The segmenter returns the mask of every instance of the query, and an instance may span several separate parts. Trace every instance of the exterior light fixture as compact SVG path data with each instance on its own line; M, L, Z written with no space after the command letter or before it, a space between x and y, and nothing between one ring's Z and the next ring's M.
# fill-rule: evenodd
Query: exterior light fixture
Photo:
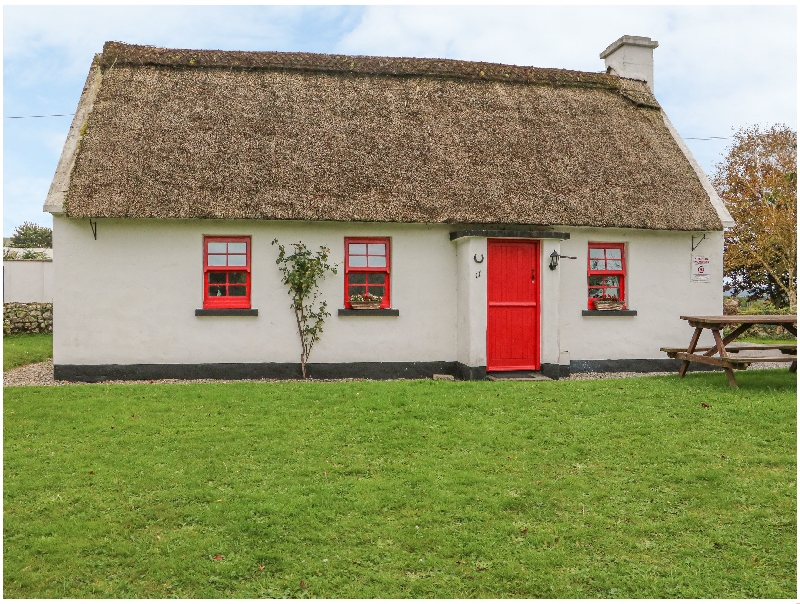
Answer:
M558 254L558 252L554 250L550 255L549 266L550 270L554 270L558 267L559 261L562 258L573 259L577 259L577 257L562 255Z
M551 254L550 256L549 265L550 270L555 270L557 267L559 263L559 254L554 250Z

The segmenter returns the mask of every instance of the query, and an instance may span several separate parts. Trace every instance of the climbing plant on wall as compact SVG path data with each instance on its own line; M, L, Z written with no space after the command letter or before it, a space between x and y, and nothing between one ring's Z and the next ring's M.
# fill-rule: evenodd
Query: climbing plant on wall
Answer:
M322 246L314 254L301 242L292 244L293 252L289 254L284 246L275 239L271 242L278 245L279 254L276 262L282 274L282 282L288 287L288 292L292 299L291 306L294 312L301 343L301 367L303 379L307 378L306 365L314 344L320 339L325 319L330 316L326 309L328 303L324 300L319 301L319 283L328 271L336 274L336 266L328 264L329 248Z

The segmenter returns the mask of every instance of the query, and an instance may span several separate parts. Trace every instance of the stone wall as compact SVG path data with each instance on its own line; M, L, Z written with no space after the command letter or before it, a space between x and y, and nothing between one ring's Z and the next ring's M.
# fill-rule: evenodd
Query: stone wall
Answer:
M3 304L4 313L3 320L3 335L22 333L52 333L53 323L53 303L34 302L28 303L9 302Z

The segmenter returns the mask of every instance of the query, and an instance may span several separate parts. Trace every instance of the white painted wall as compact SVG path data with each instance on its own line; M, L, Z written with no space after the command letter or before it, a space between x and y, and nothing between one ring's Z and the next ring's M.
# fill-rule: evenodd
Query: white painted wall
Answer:
M449 241L449 225L348 224L325 222L309 224L277 221L146 220L99 219L95 241L87 221L55 216L54 221L56 284L54 311L54 360L56 364L215 363L252 362L299 362L299 342L293 312L275 260L278 248L270 243L276 237L285 245L301 240L313 250L324 244L332 249L331 261L344 264L344 236L384 236L392 238L392 307L400 310L399 317L338 317L336 310L343 307L343 270L326 278L321 289L332 316L326 321L322 337L312 352L310 362L417 361L456 361L457 262L455 245ZM252 235L252 306L259 310L259 317L195 317L194 310L202 307L202 235Z
M313 249L324 244L332 249L331 261L343 264L345 236L382 236L392 238L392 307L400 310L399 317L338 317L336 311L344 306L343 271L327 277L321 289L332 313L310 358L313 363L381 361L458 361L472 367L486 366L486 263L476 264L474 256L486 258L486 238L469 237L450 242L451 225L307 223L272 221L152 220L99 219L96 241L87 222L55 215L54 361L59 364L216 363L299 362L299 346L293 314L275 262L277 248L269 244L276 236L284 245L301 240ZM711 283L691 282L691 236L699 233L614 229L558 228L571 233L569 241L541 240L541 362L568 364L570 360L630 359L665 359L661 346L685 346L693 332L679 315L722 313L722 232L708 232L696 252L711 258ZM194 310L202 307L202 235L250 235L252 239L252 305L259 310L259 317L195 317ZM588 241L626 243L628 307L639 311L636 317L585 317ZM546 268L553 250L578 260L562 259L554 272Z
M53 262L49 261L23 260L3 261L3 302L53 302Z
M458 317L457 360L470 367L486 367L487 282L487 270L488 264L487 239L483 237L465 237L457 240L454 244L457 248L458 276L457 319Z
M558 269L561 273L561 351L568 351L572 360L630 359L662 359L667 357L659 349L663 346L687 346L693 331L685 321L679 320L681 315L722 315L722 274L723 232L705 232L706 238L693 253L707 255L710 259L710 283L691 282L692 235L698 240L704 233L618 229L570 228L571 238L561 244L564 255L577 256L577 260L562 260ZM627 268L626 285L627 307L638 312L636 317L609 316L605 317L581 316L587 305L587 267L588 245L589 241L625 243ZM700 342L711 343L711 335L704 333Z

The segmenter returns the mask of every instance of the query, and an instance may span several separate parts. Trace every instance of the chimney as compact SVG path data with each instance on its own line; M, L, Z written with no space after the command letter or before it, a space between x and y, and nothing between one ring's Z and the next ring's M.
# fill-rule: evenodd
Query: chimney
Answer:
M653 77L653 49L658 47L658 42L652 40L648 37L632 36L624 35L610 45L600 54L600 58L605 60L607 73L630 79L645 80L652 92L654 88Z

